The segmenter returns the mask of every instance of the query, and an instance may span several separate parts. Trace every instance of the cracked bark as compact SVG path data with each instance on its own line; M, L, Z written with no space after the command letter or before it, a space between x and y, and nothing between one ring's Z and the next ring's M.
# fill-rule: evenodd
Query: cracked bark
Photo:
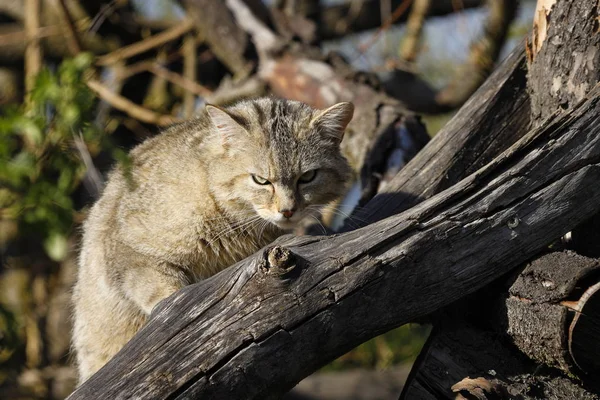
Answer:
M272 250L266 249L205 281L185 288L162 303L139 334L111 361L72 395L70 399L109 398L271 398L280 395L317 368L370 337L428 314L483 287L540 251L550 242L600 209L600 188L594 184L600 177L600 89L596 89L570 113L556 118L533 130L490 163L448 189L405 212L351 232L329 237L283 237L275 243L294 254L294 269L284 274L268 274L262 266Z
M584 277L584 272L597 264L595 260L582 261L583 257L556 253L536 259L517 273L517 280L512 287L502 280L487 288L485 292L456 307L454 318L442 318L437 323L436 334L428 339L427 350L422 353L414 367L401 398L412 399L454 399L457 395L450 388L465 377L478 378L501 385L514 398L598 398L598 387L593 385L593 377L598 374L597 358L598 348L590 338L598 336L597 275ZM560 1L538 2L533 38L527 42L527 88L530 95L532 126L546 124L548 119L567 112L579 102L585 100L598 81L596 62L598 52L597 37L592 31L597 13L595 1L570 2ZM597 217L574 230L570 247L588 255L597 256ZM446 340L447 336L452 336L456 325L482 324L482 320L488 321L469 334L468 339ZM495 398L491 387L475 386L463 393L482 399ZM516 357L509 367L505 368L500 360L505 360L507 355L519 351L530 358ZM482 352L468 343L490 341L488 349ZM492 376L488 371L497 371L503 367L503 377ZM444 377L435 377L440 368L448 372ZM557 78L570 80L571 84L557 84ZM587 321L578 326L577 319L582 314ZM584 381L576 382L569 380L573 375ZM586 288L590 298L586 298L581 294ZM581 59L586 59L591 65L582 65ZM581 311L587 305L588 312L584 315ZM488 304L480 308L474 304ZM510 289L510 296L503 294Z

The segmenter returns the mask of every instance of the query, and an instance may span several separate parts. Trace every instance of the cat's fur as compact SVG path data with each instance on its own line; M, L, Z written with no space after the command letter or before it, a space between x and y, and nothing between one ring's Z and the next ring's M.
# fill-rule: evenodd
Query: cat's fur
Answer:
M81 383L107 362L139 330L157 303L182 287L212 275L255 252L307 216L315 216L322 206L336 199L343 193L351 169L338 148L346 126L352 117L353 107L350 103L340 103L320 112L302 103L271 98L264 98L240 103L226 110L210 106L197 118L172 127L135 148L130 154L132 165L128 172L119 166L112 172L102 196L92 209L85 224L77 283L74 289L74 343ZM305 183L312 175L311 170L318 170L312 181Z

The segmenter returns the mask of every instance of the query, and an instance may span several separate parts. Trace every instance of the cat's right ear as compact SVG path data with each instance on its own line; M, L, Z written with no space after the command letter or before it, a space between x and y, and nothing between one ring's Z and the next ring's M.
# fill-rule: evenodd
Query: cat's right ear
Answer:
M339 144L342 140L346 128L353 116L354 108L354 104L347 102L340 102L324 110L318 112L317 114L310 123L311 126L315 127L323 134L332 139Z
M223 109L219 107L207 104L205 108L214 126L221 135L223 145L227 145L233 143L238 136L238 138L245 133L245 129L230 115Z

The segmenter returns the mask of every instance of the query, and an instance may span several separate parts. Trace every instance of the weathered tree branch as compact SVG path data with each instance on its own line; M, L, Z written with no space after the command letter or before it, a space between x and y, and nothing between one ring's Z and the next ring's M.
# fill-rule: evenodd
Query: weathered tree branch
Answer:
M417 112L430 113L446 112L460 107L479 87L492 71L507 37L509 27L515 16L518 0L486 0L488 13L482 34L471 43L468 56L465 62L457 68L456 72L448 84L439 91L435 90L426 82L409 70L397 69L385 83L386 90L395 97L399 99L410 109Z
M511 145L527 131L529 124L529 97L526 90L525 56L523 46L518 46L513 52L496 70L469 100L432 140L428 146L422 151L404 168L390 182L376 197L357 213L361 218L370 221L375 221L405 210L458 182L466 176L480 168Z
M600 188L594 184L600 177L600 88L571 113L555 119L532 131L491 163L450 188L406 212L355 231L328 238L308 237L282 238L274 248L266 249L205 281L185 288L162 303L142 330L117 356L73 394L70 398L149 398L220 397L267 398L286 392L298 381L323 364L372 336L427 314L482 287L534 255L550 241L593 214L600 208ZM386 313L373 313L377 309Z

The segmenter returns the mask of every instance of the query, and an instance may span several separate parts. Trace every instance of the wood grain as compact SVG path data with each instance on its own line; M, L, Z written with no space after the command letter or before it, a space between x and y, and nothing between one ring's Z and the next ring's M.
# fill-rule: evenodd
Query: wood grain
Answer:
M290 251L284 270L269 262L270 249L265 249L205 281L185 288L160 304L148 323L120 353L72 395L70 399L111 398L231 398L262 399L280 396L317 368L371 337L430 313L482 287L527 260L550 242L600 210L600 121L599 88L570 113L553 119L532 131L490 163L455 185L403 213L351 232L329 237L283 237L275 244Z

